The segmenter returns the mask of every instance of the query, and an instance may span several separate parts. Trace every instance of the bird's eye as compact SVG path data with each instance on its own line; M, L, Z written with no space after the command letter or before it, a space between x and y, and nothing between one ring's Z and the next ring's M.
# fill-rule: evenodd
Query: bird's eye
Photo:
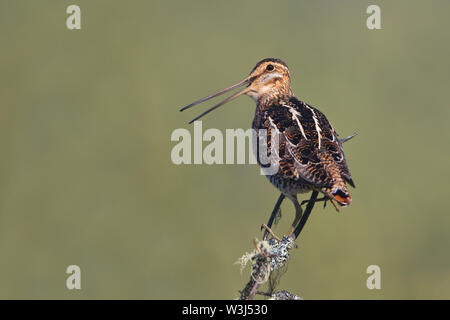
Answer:
M268 64L270 65L267 65L266 70L269 71L273 71L274 70L274 66L272 64Z

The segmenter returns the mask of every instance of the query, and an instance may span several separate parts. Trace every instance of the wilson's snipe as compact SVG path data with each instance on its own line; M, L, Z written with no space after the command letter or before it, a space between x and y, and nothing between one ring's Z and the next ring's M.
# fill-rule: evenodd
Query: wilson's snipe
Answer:
M211 111L243 94L250 96L256 103L256 110L252 127L257 130L266 128L268 137L277 133L279 137L279 150L278 154L279 168L277 173L267 176L271 183L280 190L281 194L276 204L268 223L269 229L284 198L288 197L294 204L296 211L296 216L288 233L298 237L316 201L335 201L341 206L348 206L351 202L351 197L346 185L348 183L355 187L347 165L342 147L342 142L323 113L311 106L299 100L293 95L290 85L290 73L286 64L278 59L268 58L257 63L248 77L236 84L197 101L181 109L181 111L241 86L246 87L194 118L190 123L198 119ZM302 208L297 199L297 193L313 191L305 212L302 217ZM322 199L316 200L319 192L325 194ZM266 229L264 239L268 234Z

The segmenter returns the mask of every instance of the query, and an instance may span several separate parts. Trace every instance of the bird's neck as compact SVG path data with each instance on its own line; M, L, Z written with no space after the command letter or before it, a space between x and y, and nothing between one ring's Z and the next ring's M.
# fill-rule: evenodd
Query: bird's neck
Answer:
M288 94L272 96L262 96L256 101L256 106L255 115L253 123L253 129L259 129L264 127L262 122L264 118L264 113L271 108L275 106L279 106L284 104L288 104L291 98L295 97L290 91Z
M274 94L261 95L257 101L255 101L259 109L265 109L273 105L277 105L282 104L284 100L285 101L287 102L294 96L291 90L289 89L288 91L284 92L278 92Z

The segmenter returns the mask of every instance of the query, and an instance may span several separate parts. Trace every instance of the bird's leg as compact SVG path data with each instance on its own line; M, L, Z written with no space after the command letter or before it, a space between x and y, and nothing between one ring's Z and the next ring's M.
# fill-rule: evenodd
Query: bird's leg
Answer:
M310 199L308 203L304 213L302 216L298 225L295 229L293 233L294 235L294 240L297 239L305 224L313 208L319 192L314 190L311 195Z
M291 200L293 201L295 208L296 211L294 220L288 232L288 236L289 236L293 233L296 226L299 222L302 216L303 211L295 195Z
M341 211L340 210L339 208L333 200L332 198L325 196L322 198L320 198L315 201L316 202L324 202L324 208L326 207L327 201L330 201L333 205L337 212ZM309 200L305 200L301 202L301 206L302 206L310 201Z
M281 204L285 197L285 195L281 193L276 203L268 222L266 226L267 227L265 230L262 241L263 240L266 240L269 234L268 228L269 230L272 226L274 220L280 208ZM261 230L263 227L262 225Z
M317 199L316 202L320 202L324 201L324 208L326 204L326 203L329 199L329 197L324 196L324 197ZM308 200L304 200L301 202L301 206L302 206L307 203L309 202L309 198Z

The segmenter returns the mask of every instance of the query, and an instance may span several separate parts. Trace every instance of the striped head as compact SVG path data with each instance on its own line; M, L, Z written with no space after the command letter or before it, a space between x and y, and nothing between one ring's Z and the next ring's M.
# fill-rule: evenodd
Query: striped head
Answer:
M290 86L290 73L288 67L283 61L278 59L269 58L259 61L252 70L249 76L251 80L247 93L245 94L251 97L257 102L261 100L273 100L281 96L291 96L292 92Z

